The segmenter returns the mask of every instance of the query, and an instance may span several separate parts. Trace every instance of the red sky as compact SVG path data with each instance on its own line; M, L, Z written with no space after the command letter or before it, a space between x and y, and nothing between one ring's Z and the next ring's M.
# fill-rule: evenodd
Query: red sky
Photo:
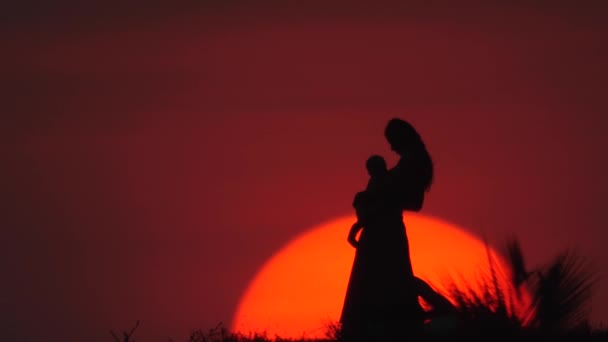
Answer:
M575 6L555 4L520 7L509 5L379 5L340 7L323 5L273 6L177 4L169 8L149 1L145 7L109 2L95 5L65 0L46 5L26 1L7 6L0 19L0 34L4 47L0 63L4 168L0 172L4 217L0 263L3 339L109 340L109 329L126 329L140 318L139 339L184 339L191 329L212 327L221 321L228 325L240 295L262 263L284 244L310 227L350 212L351 196L365 184L364 160L370 153L380 153L395 161L381 133L387 120L395 115L411 121L421 132L436 163L436 181L422 212L456 223L498 245L510 234L518 235L531 266L546 262L564 249L575 248L592 261L600 274L607 272L605 200L608 195L606 85L608 80L607 7L598 1ZM608 322L608 293L603 278L593 296L593 320Z

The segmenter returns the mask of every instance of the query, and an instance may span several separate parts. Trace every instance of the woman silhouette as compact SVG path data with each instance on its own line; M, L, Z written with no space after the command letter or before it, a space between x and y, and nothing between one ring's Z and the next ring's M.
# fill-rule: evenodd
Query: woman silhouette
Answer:
M356 244L357 248L351 272L340 319L342 336L347 340L362 340L393 339L414 336L420 333L423 327L423 311L418 301L418 296L409 253L409 247L402 215L404 210L418 211L422 208L425 194L429 189L433 179L433 165L432 160L420 136L411 124L401 119L395 118L389 121L385 129L385 136L391 147L400 157L399 161L389 172L388 178L381 187L365 191L365 205L373 209L366 217L364 227ZM358 202L356 211L365 211Z

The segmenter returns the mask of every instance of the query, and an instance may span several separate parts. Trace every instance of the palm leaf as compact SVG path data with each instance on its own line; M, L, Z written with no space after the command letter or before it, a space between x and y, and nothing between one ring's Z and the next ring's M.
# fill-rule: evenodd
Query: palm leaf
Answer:
M512 283L515 289L517 289L519 295L519 290L521 285L529 278L530 273L526 269L523 254L518 240L514 238L506 242L506 247L509 265L511 269L512 273Z
M534 287L533 300L535 311L535 322L542 331L549 332L565 332L574 329L587 322L590 304L591 288L596 280L588 263L579 256L571 252L567 252L560 255L548 266L544 272L541 271Z

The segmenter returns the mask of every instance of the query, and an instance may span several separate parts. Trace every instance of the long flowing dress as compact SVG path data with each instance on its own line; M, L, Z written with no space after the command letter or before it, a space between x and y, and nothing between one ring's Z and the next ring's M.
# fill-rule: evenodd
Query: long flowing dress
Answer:
M411 336L417 334L422 328L422 308L418 302L409 250L409 245L403 220L403 190L393 183L391 190L402 193L398 196L383 193L381 198L363 193L357 193L353 204L359 215L366 206L374 206L373 216L367 215L359 240L350 276L340 319L343 337L347 340L370 340ZM403 166L398 164L392 171L393 175L403 176Z

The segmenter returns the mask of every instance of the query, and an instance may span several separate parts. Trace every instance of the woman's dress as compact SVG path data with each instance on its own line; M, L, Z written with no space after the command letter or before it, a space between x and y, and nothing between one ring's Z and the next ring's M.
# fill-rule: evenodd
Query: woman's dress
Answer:
M422 308L418 302L405 227L403 222L401 201L387 193L370 197L363 193L358 193L355 197L354 205L359 214L363 215L366 208L373 207L373 215L367 215L359 240L349 280L340 320L343 336L347 339L367 339L410 336L419 332L422 327Z

